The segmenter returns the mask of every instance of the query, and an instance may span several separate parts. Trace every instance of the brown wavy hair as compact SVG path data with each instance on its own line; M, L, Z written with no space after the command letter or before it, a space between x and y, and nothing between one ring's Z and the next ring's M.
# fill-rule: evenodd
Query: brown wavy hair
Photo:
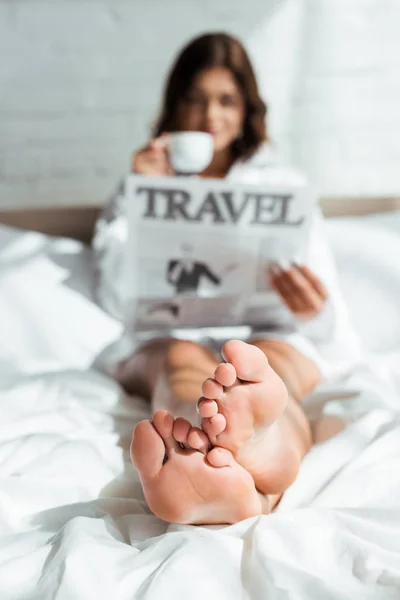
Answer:
M202 70L214 67L222 67L230 70L243 96L245 107L245 113L242 137L233 142L231 150L235 159L248 158L254 154L263 142L267 140L266 121L267 108L259 93L258 86L254 71L247 52L239 40L225 33L212 33L200 36L191 41L179 54L168 76L165 87L161 111L154 128L153 133L156 137L166 132L172 132L178 130L177 115L179 104L191 88L194 79Z

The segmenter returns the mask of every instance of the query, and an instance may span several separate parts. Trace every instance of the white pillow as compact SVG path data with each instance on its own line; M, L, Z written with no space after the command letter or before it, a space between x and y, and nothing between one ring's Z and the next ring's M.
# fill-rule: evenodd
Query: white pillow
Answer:
M327 225L340 277L342 288L351 317L357 331L361 338L365 351L388 352L400 348L400 213L393 213L363 217L329 219Z
M0 228L0 373L20 372L29 373L63 369L84 369L90 366L98 354L115 341L121 335L122 327L120 323L108 315L95 304L92 296L93 272L91 251L79 242L61 238L52 238L38 233L21 231L5 227Z

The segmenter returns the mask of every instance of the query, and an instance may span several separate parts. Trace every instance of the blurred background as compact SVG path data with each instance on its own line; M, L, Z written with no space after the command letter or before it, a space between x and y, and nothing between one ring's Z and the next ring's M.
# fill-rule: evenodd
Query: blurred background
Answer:
M331 198L400 197L400 1L394 0L183 0L0 0L0 209L38 206L102 204L129 168L131 152L147 141L152 122L157 112L165 76L177 51L193 36L209 30L224 30L240 37L249 51L255 65L263 95L269 106L269 131L276 148L285 161L303 168L317 185L322 196Z

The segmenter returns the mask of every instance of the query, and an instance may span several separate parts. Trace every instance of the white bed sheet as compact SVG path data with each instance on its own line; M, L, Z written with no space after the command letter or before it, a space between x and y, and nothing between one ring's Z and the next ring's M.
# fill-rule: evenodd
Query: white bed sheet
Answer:
M370 295L384 324L400 280L391 256L394 250L400 255L400 222L344 219L331 222L329 227L349 305L366 340L367 361L374 368L357 372L336 390L326 391L309 406L311 412L320 400L326 413L343 415L349 422L348 428L330 441L315 447L304 460L299 478L284 497L276 514L221 528L169 526L148 513L135 472L128 459L129 440L135 423L149 414L143 400L126 398L110 378L88 369L100 351L119 336L122 328L94 305L90 297L91 258L80 244L0 230L0 328L8 328L0 343L0 405L0 598L5 600L173 598L330 599L398 599L400 595L400 385L398 378L400 333L396 326L371 331L370 312L361 323L358 289L353 286L368 239L378 240L381 229L394 231L389 256L383 248L370 279L366 263L364 288L371 284ZM387 386L376 379L374 369L386 377ZM384 281L372 278L386 270L391 269ZM387 284L388 295L373 295ZM28 243L41 246L36 253L28 249ZM40 287L33 291L31 284L39 279Z

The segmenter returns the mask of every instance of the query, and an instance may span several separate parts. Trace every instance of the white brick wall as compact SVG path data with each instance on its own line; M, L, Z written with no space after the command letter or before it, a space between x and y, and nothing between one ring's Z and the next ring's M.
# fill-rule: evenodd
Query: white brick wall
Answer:
M286 159L304 168L325 195L400 195L400 0L176 0L0 0L0 207L102 202L128 167L130 152L144 142L157 109L164 76L177 49L190 37L205 30L225 29L239 35L245 42L254 60L264 95L270 106L270 131L277 147Z

